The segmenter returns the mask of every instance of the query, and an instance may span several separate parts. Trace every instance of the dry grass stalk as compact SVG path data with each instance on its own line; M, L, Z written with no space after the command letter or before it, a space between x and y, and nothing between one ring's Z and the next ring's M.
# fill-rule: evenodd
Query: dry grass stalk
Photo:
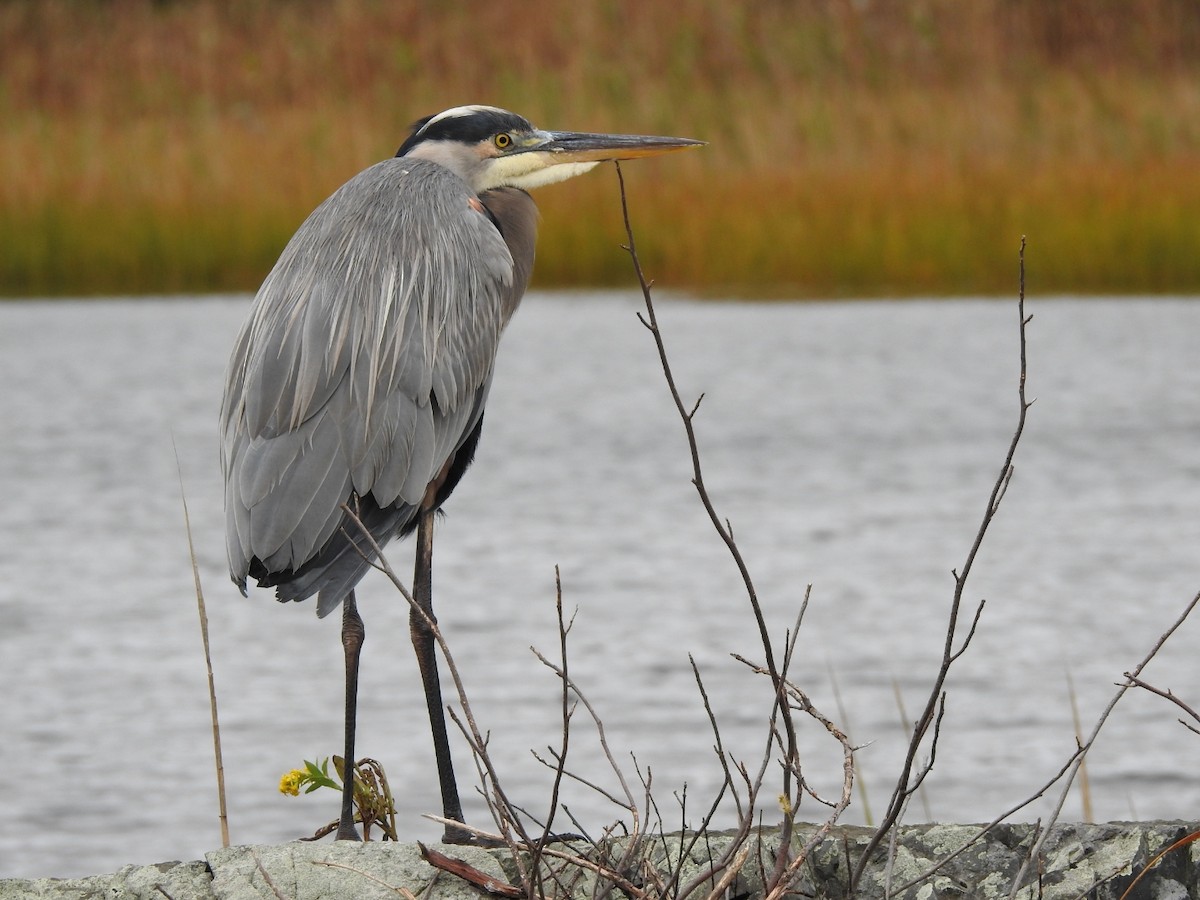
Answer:
M213 740L220 831L223 849L230 846L223 759L215 684L211 655L208 620L193 540L180 461L175 447L177 471L179 476L182 508L196 595L200 630L202 639L206 670Z

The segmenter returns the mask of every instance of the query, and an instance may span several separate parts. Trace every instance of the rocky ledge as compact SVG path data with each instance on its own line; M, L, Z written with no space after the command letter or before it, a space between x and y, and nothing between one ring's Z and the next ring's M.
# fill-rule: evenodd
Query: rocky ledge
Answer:
M56 900L341 900L415 896L440 900L506 895L519 881L513 859L506 851L440 846L435 849L450 858L439 870L426 859L418 845L387 843L357 844L342 842L233 847L211 852L201 861L125 867L116 873L75 879L0 880L0 900L47 897ZM979 826L921 825L900 828L891 865L886 846L876 852L855 896L869 900L890 896L903 900L1008 898L1013 881L1039 834L1034 825L1000 825L915 885L903 887L979 835ZM1057 825L1052 829L1026 882L1015 896L1024 900L1118 900L1158 853L1200 829L1196 821ZM844 899L851 860L857 860L871 835L869 828L837 827L820 842L798 874L791 896ZM1127 900L1185 900L1200 897L1200 845L1199 841L1174 848L1137 882ZM721 890L725 898L762 896L761 860L772 860L779 838L778 831L763 831ZM729 847L730 836L719 832L695 843L682 867L681 885ZM660 871L680 864L678 837L648 841L642 855ZM654 889L653 868L629 871L629 879L652 896L676 896L672 889ZM591 874L577 870L569 894L592 896ZM815 832L815 826L798 826L792 845L799 849ZM546 894L567 895L568 883L544 881ZM709 882L693 895L707 897L717 885Z

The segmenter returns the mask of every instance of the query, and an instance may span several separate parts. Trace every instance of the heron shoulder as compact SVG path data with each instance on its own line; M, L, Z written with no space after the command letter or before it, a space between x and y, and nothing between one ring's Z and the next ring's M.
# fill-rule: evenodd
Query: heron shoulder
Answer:
M330 232L336 233L342 247L383 242L411 251L421 251L433 246L427 243L447 231L456 232L456 240L437 247L441 252L454 252L460 245L476 251L475 242L494 242L495 235L471 214L475 194L463 179L442 165L425 159L390 158L369 167L346 182L313 212L293 237L292 242L302 244L316 240Z
M328 540L342 518L338 506L352 490L386 508L418 504L434 476L477 425L516 276L513 259L496 226L462 180L429 161L391 159L364 170L332 194L298 229L256 296L230 362L222 421L231 571L244 580L252 559L259 559L269 571L294 571Z

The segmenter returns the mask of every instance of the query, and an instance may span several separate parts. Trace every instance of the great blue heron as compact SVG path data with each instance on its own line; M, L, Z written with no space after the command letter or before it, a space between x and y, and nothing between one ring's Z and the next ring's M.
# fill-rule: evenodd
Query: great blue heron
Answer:
M342 604L346 670L345 771L338 839L358 839L353 819L353 770L358 660L364 633L353 590L375 558L369 542L345 508L352 508L378 545L417 530L414 600L431 617L432 518L470 465L479 437L500 335L526 289L534 259L538 211L526 190L574 177L602 162L651 155L701 144L689 139L542 131L514 113L488 106L463 106L418 121L394 158L369 167L338 189L303 222L257 293L229 363L221 418L228 556L232 578L245 594L247 577L275 590L279 601L299 601L318 594L317 614L324 617ZM432 632L415 608L409 622L431 720L445 819L464 822L449 752ZM447 825L446 840L469 840L466 830Z

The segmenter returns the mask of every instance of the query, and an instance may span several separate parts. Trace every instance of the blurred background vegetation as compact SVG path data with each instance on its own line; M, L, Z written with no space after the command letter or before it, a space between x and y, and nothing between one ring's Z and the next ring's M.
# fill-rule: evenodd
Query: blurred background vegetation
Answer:
M538 0L334 0L327 2L180 0L2 0L0 9L0 294L254 290L307 212L353 173L394 152L414 119L450 106L482 102L514 109L546 128L674 134L710 141L703 151L626 165L642 260L661 286L737 296L834 296L1013 292L1019 237L1030 237L1030 273L1040 292L1200 292L1200 4L1194 0L721 0ZM606 166L588 177L538 192L544 220L536 285L587 286L629 282L615 177Z

